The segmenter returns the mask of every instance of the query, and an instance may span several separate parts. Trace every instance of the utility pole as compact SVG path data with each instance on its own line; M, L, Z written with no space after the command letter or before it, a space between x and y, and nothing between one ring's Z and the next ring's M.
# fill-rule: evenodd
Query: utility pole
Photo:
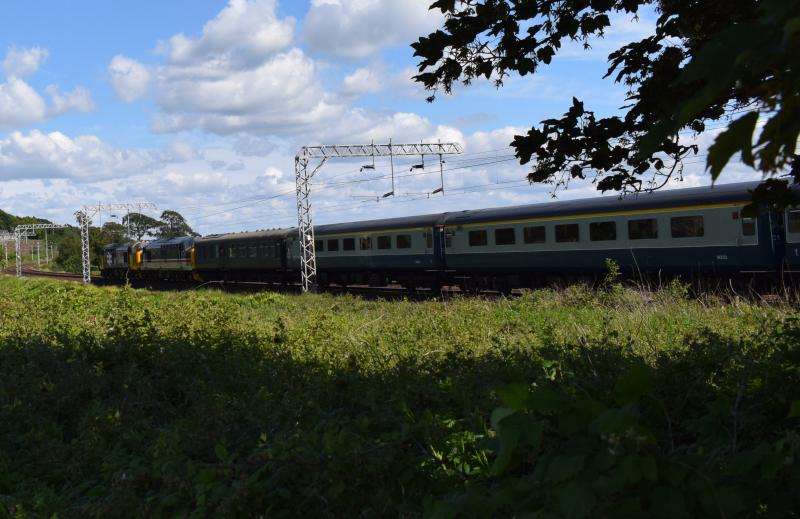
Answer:
M2 241L4 253L4 259L3 268L6 268L8 264L8 247L7 242L14 241L16 236L7 232L2 232L4 233L0 233L0 241Z
M137 212L141 213L143 209L156 209L156 205L148 202L135 202L131 203L118 203L90 205L85 205L78 211L75 214L80 230L83 282L86 283L91 283L91 273L89 229L93 218L104 211L124 210L130 213L131 209L137 209Z
M305 292L316 289L316 261L311 196L311 180L328 159L362 157L372 157L374 165L374 157L414 156L420 155L424 162L424 155L445 155L462 153L462 147L456 143L436 143L394 144L390 142L386 144L336 145L310 146L302 147L295 157L296 189L299 235L301 250L301 272L302 290ZM321 160L313 169L309 168L311 161L317 159ZM394 190L394 177L392 173L392 195Z
M68 227L67 225L59 224L26 224L22 225L18 225L14 230L16 250L16 274L19 278L22 274L22 266L21 243L23 236L27 242L27 237L36 237L36 230L51 229L59 229ZM32 253L32 246L31 248L31 255Z

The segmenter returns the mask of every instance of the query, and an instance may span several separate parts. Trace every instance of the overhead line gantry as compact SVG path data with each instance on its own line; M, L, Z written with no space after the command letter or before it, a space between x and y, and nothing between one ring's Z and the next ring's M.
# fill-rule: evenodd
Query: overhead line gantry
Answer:
M389 157L391 162L394 156L420 156L424 162L424 155L439 156L440 168L443 155L461 154L463 150L459 143L429 143L395 144L390 141L386 144L326 145L302 147L295 157L296 189L299 237L301 248L301 274L302 290L305 292L316 289L316 261L311 196L311 180L328 159L367 157L373 158L373 163L361 169L374 169L374 157ZM311 169L311 162L318 159L319 163ZM394 193L394 178L392 178L392 191L388 195Z

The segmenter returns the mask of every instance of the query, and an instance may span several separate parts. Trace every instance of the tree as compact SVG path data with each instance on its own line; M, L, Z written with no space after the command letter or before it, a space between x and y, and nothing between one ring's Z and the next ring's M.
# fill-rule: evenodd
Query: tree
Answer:
M120 243L129 241L129 237L127 235L127 230L125 226L115 222L105 222L100 229L100 238L104 244L115 243Z
M708 150L706 168L715 180L735 153L740 153L743 163L771 177L786 171L794 183L800 183L800 159L796 153L800 121L800 0L439 0L430 5L446 14L445 26L412 44L419 61L419 74L413 78L432 91L431 102L440 88L449 94L457 81L468 85L475 77L494 81L498 87L511 72L525 76L552 62L565 42L578 41L587 48L611 26L613 13L635 17L641 8L653 5L658 15L654 35L629 43L610 53L607 77L627 86L627 103L621 116L598 117L575 97L562 117L544 120L525 135L516 136L512 144L522 165L534 161L528 180L561 185L575 178L591 178L601 191L655 189L682 173L684 157L698 154L698 147L680 138L681 133L702 133L710 121L723 121L726 127ZM757 190L757 200L786 204L792 201L785 181L773 178Z
M195 233L180 213L170 210L166 210L161 214L158 235L159 238L170 238L182 236L199 236L199 234Z
M131 237L137 240L141 240L144 236L153 234L155 230L159 229L161 225L159 221L146 215L139 213L129 213L123 218L122 225L130 229Z

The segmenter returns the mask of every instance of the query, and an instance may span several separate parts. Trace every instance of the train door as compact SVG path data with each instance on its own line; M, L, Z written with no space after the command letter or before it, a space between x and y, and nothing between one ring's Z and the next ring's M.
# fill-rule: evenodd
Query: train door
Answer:
M784 259L786 255L786 239L784 221L784 213L776 211L769 211L769 228L771 244L771 249L775 263L775 267L776 271L781 271L783 267Z
M433 228L431 233L432 239L431 250L430 252L433 256L433 268L437 270L441 270L444 268L445 260L445 234L443 226L438 226Z

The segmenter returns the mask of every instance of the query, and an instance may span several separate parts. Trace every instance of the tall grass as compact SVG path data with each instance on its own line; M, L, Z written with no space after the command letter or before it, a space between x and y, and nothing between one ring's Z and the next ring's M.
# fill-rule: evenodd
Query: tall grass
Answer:
M444 301L367 301L351 296L275 294L232 295L209 291L154 293L129 289L86 287L58 282L0 277L0 515L79 517L190 515L196 516L305 514L332 516L416 515L444 509L433 504L485 478L496 452L481 442L497 433L488 419L498 402L496 391L510 383L575 385L602 401L634 360L659 371L667 359L689 359L692 377L705 381L727 392L730 377L717 374L709 356L691 357L705 343L710 353L758 343L796 320L790 304L761 304L730 298L687 298L685 288L677 284L660 291L592 290L580 286L559 290L538 290L510 299L457 298ZM674 386L662 400L679 422L670 424L670 440L703 407L681 408L680 396L697 398L697 379ZM772 436L774 423L754 420L760 431L740 435L744 445ZM790 390L772 404L789 406ZM695 443L690 434L676 440L684 446ZM798 380L795 372L782 375L787 383Z

